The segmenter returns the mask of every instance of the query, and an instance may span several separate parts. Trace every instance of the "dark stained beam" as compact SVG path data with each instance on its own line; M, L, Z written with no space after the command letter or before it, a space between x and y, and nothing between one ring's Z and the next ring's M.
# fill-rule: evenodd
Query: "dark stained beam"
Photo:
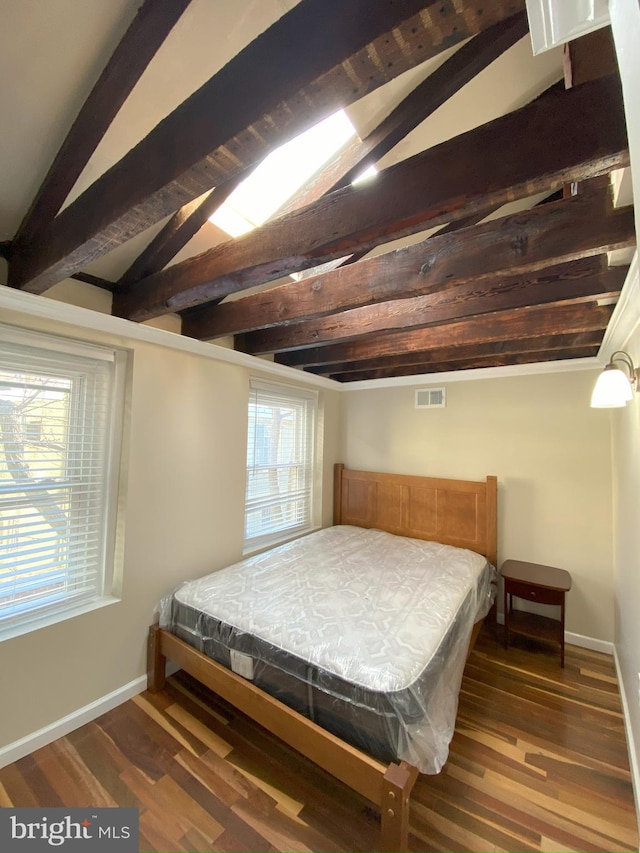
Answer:
M512 354L507 353L481 356L471 356L465 360L458 359L450 362L438 361L428 366L417 364L402 368L389 367L366 371L355 371L351 373L330 373L329 378L342 382L365 381L421 374L436 374L453 371L461 371L473 369L490 368L572 359L595 357L598 352L598 345L578 347L571 346L564 349L541 350L529 351L525 349Z
M488 28L466 43L425 80L421 83L364 139L355 138L344 145L337 154L290 199L277 212L278 217L312 203L327 193L349 183L370 165L374 164L408 134L482 70L487 67L528 32L527 14L523 11ZM154 242L160 244L168 242L161 254L151 246L146 255L128 271L118 284L128 284L162 269L168 262L188 241L217 208L210 196L202 205L202 213L198 210L186 216L179 210L174 216L180 227L169 222ZM354 263L368 253L362 252L348 257L343 264ZM167 259L168 251L173 251L173 255Z
M366 139L369 154L349 170L336 185L335 189L349 185L363 170L376 163L416 127L465 86L470 81L528 33L529 29L526 13L522 12L480 33L462 47L409 94L398 108L391 113Z
M51 222L58 212L106 131L151 60L189 4L190 0L145 0L117 47L81 109L46 176L14 239L14 246L18 252L22 244L28 244L42 228Z
M399 74L502 19L524 9L524 0L466 0L463 7L455 0L302 0L230 61L50 223L26 251L16 252L10 271L10 285L38 293L83 267L87 262L116 247L190 201L253 164L264 152L264 139L274 148L330 113L358 99Z
M509 277L497 287L494 283L475 282L427 295L375 304L333 314L323 318L297 323L287 327L273 327L245 335L243 349L252 354L264 354L302 348L322 343L330 343L398 330L409 330L442 324L493 312L507 312L533 305L554 304L566 301L577 302L597 299L617 299L629 268L618 265L593 274L575 277L570 268L567 276L564 267L555 267L540 278Z
M321 274L340 267L348 266L358 262L370 254L370 250L366 249L347 256L341 260L329 262L321 267L316 267L302 271L297 276L298 280L305 279L309 279ZM476 224L500 208L501 205L496 205L495 207L473 213L463 218L447 224L433 232L430 236L432 236L448 233L452 233L466 227ZM207 303L201 308L197 307L191 311L196 317L200 310L206 311L208 306L218 304L217 300L212 303Z
M471 282L499 282L505 275L530 274L549 266L635 245L634 209L613 210L610 191L608 187L604 192L589 193L540 206L458 231L435 235L420 243L296 282L292 282L239 299L186 312L183 317L183 334L204 339L294 322L388 300L409 298Z
M182 313L182 334L195 338L208 339L228 333L220 333L215 330L222 319L217 315L215 308L221 303L218 298ZM486 210L478 211L439 228L432 236L443 234L451 234L455 231L475 225L487 216L499 209L500 204ZM361 260L369 254L368 250L346 256L342 261L327 264L332 270L350 266ZM247 331L261 327L263 323L258 323L245 327L243 320L227 334L235 334L241 331ZM319 267L300 273L299 278L307 280L314 279L321 273ZM212 320L213 332L209 331L209 324ZM234 321L227 315L227 321ZM244 310L240 316L246 317ZM245 302L244 308L250 308ZM563 197L560 191L559 198Z
M433 226L446 223L545 190L553 191L569 181L591 177L627 164L629 159L623 106L619 82L613 75L564 92L553 91L521 109L443 143L380 172L373 181L337 190L302 210L280 218L247 235L175 265L139 283L131 293L118 299L114 312L137 321L185 309L379 244Z
M94 286L114 292L117 286L116 283L88 273L79 272L71 276L70 278L77 280L81 282L90 284Z
M418 351L395 355L391 358L375 358L310 366L307 371L320 375L343 376L348 373L373 373L379 370L392 370L394 375L411 375L415 373L436 371L440 364L448 363L454 371L458 362L469 362L476 359L500 356L516 356L520 353L527 353L565 351L573 347L588 349L598 348L602 342L603 330L574 334L562 334L480 344L452 346L426 352ZM286 354L281 357L287 359Z
M500 208L503 205L498 204L485 210L477 211L465 217L446 224L432 232L431 237L443 234L452 233L461 229L478 223ZM366 257L370 252L370 250L364 250L346 257L334 267L347 266L357 262ZM313 276L315 270L311 269L306 272L301 273L299 277L309 278Z
M71 276L71 278L82 282L91 284L100 288L108 290L112 292L117 288L117 283L89 274L83 272L79 272ZM4 258L8 260L10 256L12 244L11 241L2 241L0 244L0 257Z
M458 231L464 228L477 224L498 210L503 205L497 204L492 207L474 212L462 218L455 220L444 225L431 234L431 237L440 236Z
M280 216L308 205L327 193L349 184L370 166L375 164L405 137L478 74L528 33L527 13L523 11L497 23L475 36L412 90L406 98L364 139L357 139L345 145L340 152L278 212Z
M606 75L617 73L618 67L614 42L610 25L606 26L566 43L564 47L564 75L566 88L570 88Z
M410 352L426 352L446 346L473 345L540 336L605 330L614 306L587 303L545 306L534 306L513 311L497 312L439 326L407 331L385 333L346 343L312 347L279 355L276 361L291 366L310 366L365 359L397 356Z
M610 25L586 34L580 38L567 42L564 46L563 62L564 70L564 84L567 89L609 74L618 74L618 66L614 43ZM576 194L586 189L593 181L589 181L580 185L576 183L565 186L564 191L565 195Z
M498 23L480 33L461 47L458 51L412 91L390 115L363 140L357 138L346 144L331 161L276 213L279 216L314 202L323 195L351 182L362 171L386 154L407 134L414 129L448 99L528 32L527 14L523 11L516 15ZM240 174L214 190L201 202L193 201L178 211L118 282L120 288L163 269L209 219L246 175ZM344 263L353 263L366 253L349 257Z
M243 172L207 193L205 198L198 198L188 203L176 212L118 280L117 289L124 289L133 282L157 272L165 267L195 235L229 196L247 174Z

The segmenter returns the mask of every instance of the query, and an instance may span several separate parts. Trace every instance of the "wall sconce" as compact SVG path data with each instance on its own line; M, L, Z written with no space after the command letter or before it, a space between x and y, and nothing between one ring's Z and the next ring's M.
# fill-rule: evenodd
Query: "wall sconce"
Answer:
M598 378L591 397L591 407L598 408L624 407L633 397L633 391L637 390L640 371L635 368L629 355L623 351L615 351L611 356L609 361ZM626 371L619 365L624 365Z

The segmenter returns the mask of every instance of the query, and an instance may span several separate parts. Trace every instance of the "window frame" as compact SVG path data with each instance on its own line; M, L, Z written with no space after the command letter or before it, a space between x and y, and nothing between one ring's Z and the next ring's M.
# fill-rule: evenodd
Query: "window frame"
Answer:
M250 377L249 390L246 453L246 477L243 534L243 554L250 554L285 542L310 532L319 527L318 516L321 503L318 493L320 454L318 446L318 437L320 429L320 404L318 390L292 385L257 377ZM252 416L251 409L255 399L262 400L264 406L268 398L275 400L281 398L286 405L287 400L297 406L304 406L308 423L304 440L308 457L303 464L307 469L305 489L306 511L305 519L300 524L287 524L256 535L248 536L248 513L255 508L255 499L250 497L251 472L256 466L250 465ZM263 504L268 509L268 501Z
M97 362L107 364L108 378L100 392L106 411L101 447L102 458L100 487L103 491L99 514L101 525L99 540L96 580L91 591L77 597L71 595L59 600L52 599L32 608L14 608L10 614L0 614L0 642L43 628L119 601L122 589L124 502L124 487L125 417L129 352L113 346L94 344L53 334L0 324L0 367L10 367L11 351L14 359L25 346L31 351L32 361L25 360L24 371L37 373L37 358L47 365L46 370L50 375L71 376L69 394L72 431L84 428L91 419L87 401L87 380ZM68 446L65 452L69 458L84 453L84 449L73 450ZM68 548L72 534L68 534L63 547ZM66 564L66 578L73 569ZM75 524L74 531L81 531L80 524ZM72 360L76 367L68 368ZM69 446L72 440L70 432L68 439ZM87 370L82 371L83 361Z

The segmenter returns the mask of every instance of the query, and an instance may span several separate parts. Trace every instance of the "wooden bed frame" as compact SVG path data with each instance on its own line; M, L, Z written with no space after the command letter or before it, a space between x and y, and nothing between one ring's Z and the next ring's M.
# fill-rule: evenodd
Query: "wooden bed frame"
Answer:
M384 764L340 739L158 626L153 624L149 631L148 656L148 689L155 692L164 687L166 662L170 660L309 759L378 806L381 813L381 851L406 851L408 843L410 795L419 770L405 762ZM497 563L497 478L489 475L483 482L442 479L349 470L337 463L334 473L334 523L378 528L396 534L442 542L482 553L495 567ZM482 623L476 623L471 640L471 649Z

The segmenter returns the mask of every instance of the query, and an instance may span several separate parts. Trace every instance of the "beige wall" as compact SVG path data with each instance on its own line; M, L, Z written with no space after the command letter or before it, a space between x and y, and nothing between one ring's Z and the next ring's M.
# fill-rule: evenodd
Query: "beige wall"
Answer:
M604 641L613 641L613 624L610 412L589 409L590 390L596 375L592 370L446 383L447 405L444 409L415 410L413 386L347 391L342 400L342 434L343 460L349 467L481 480L486 474L497 474L499 481L499 561L509 557L560 566L571 571L574 585L567 602L567 631Z
M244 508L244 481L249 368L125 337L93 333L90 337L133 349L128 480L125 526L123 596L120 602L0 644L0 669L3 686L0 707L0 749L122 688L145 673L146 628L153 621L155 604L180 581L221 567L241 556ZM331 523L332 465L336 458L338 427L338 392L320 390L324 411L324 462L327 484L323 498L324 524ZM78 337L78 329L2 310L1 321L34 328L53 329Z

